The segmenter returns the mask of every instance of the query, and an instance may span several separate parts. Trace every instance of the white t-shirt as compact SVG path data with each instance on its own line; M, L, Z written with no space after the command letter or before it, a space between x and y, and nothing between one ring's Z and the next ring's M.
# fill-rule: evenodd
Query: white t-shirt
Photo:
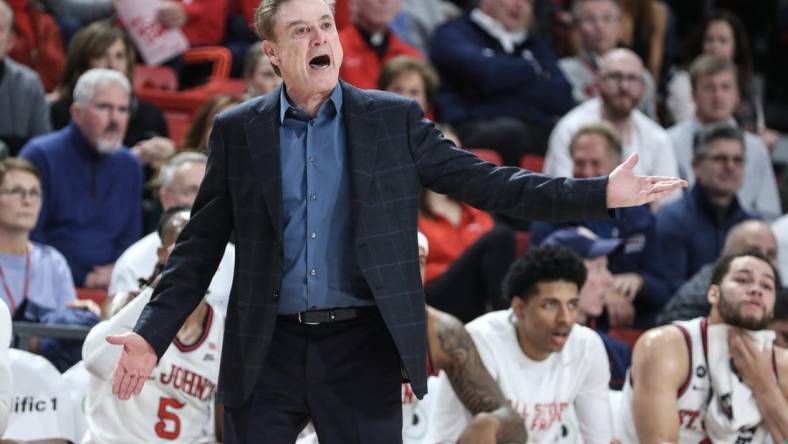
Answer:
M640 159L634 171L639 175L651 175L676 177L679 173L674 151L666 131L640 111L635 108L630 115L631 131L628 144L623 147L622 161L633 153L639 153ZM587 124L598 122L602 120L602 104L601 99L597 97L580 104L567 114L557 123L550 136L544 166L544 173L553 176L573 177L573 164L569 148L572 137L579 128Z
M160 442L209 443L215 440L214 402L219 373L224 324L223 316L211 306L208 311L203 334L197 342L188 346L174 340L162 357L138 396L133 396L129 401L119 401L111 392L113 372L120 356L121 347L107 344L105 336L131 331L152 294L152 288L147 288L113 317L96 325L85 340L83 355L85 366L92 375L85 408L89 431L82 443L120 444L132 442L149 443Z
M147 279L151 275L158 260L157 249L162 244L157 232L152 232L128 247L115 263L112 274L108 291L110 295L122 292L130 292L139 290L139 278ZM235 255L235 246L229 243L209 287L207 301L224 315L226 310L233 279Z
M534 361L522 352L516 336L515 326L510 319L513 315L511 309L489 313L469 323L466 327L474 341L484 364L514 409L522 415L531 443L610 443L612 438L612 425L608 394L610 375L608 358L601 338L591 329L578 325L574 326L563 349L542 361ZM445 375L440 375L440 383L434 393L427 443L454 443L471 420L471 415L459 401Z

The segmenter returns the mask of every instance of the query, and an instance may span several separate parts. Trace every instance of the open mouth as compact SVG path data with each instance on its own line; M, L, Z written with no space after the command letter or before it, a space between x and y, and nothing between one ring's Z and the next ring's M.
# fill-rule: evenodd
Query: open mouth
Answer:
M331 60L328 55L322 55L314 57L310 60L309 64L311 68L316 69L323 69L327 68L330 64Z

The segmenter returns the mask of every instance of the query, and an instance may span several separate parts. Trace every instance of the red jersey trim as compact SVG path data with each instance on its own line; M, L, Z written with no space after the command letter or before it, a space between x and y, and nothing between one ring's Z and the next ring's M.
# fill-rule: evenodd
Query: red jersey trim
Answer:
M200 347L209 335L212 323L213 313L213 308L210 306L208 306L208 310L203 323L203 330L201 336L192 344L187 345L182 343L177 337L172 341L180 351L185 353L193 351Z

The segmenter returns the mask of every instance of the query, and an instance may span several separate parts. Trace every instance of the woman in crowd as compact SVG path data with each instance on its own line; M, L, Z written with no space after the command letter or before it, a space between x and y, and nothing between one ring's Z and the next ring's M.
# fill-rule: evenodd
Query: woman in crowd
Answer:
M262 51L260 41L248 48L244 61L243 76L247 86L245 96L246 99L264 95L274 90L281 84L282 80L275 72L273 66L268 58Z
M219 95L214 97L203 106L194 117L181 146L186 149L207 153L208 149L208 142L214 118L217 115L221 112L241 103L242 98L232 95Z
M622 43L637 53L653 77L656 84L660 82L665 51L665 44L668 22L668 9L663 3L657 0L621 0L621 27Z
M736 119L745 129L760 135L769 148L773 148L778 140L779 134L765 127L762 103L755 90L752 55L746 31L740 19L728 11L718 11L710 14L701 22L689 44L687 55L688 64L700 55L713 55L731 60L737 65L741 100L735 115ZM692 117L695 113L695 106L692 96L692 87L689 73L685 70L675 72L668 84L666 105L674 121L678 122Z

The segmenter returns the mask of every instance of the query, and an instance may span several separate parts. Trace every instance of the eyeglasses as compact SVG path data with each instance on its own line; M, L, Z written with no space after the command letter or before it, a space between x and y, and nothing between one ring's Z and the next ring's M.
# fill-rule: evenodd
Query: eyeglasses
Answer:
M635 85L640 85L643 81L642 75L636 74L628 74L617 72L605 73L607 74L602 75L602 79L607 82L613 84L623 86L625 83Z
M36 188L32 188L27 190L19 186L11 188L0 188L0 195L6 195L14 197L20 200L20 201L25 199L28 197L32 200L37 201L41 199L42 195L41 190Z
M705 158L718 165L722 165L731 163L737 167L741 167L744 163L745 160L743 156L728 156L719 154L717 155L709 156L705 156Z

